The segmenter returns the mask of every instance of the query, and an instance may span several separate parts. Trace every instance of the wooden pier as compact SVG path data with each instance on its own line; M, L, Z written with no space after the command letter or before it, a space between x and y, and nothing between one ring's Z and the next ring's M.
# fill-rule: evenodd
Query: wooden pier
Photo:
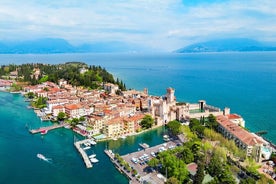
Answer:
M92 168L93 165L92 164L89 158L86 153L81 147L80 145L86 142L87 142L87 140L84 140L80 141L74 142L74 144L77 149L81 155L87 168Z
M32 129L28 131L33 134L44 132L46 131L47 133L47 131L59 128L66 126L65 122L64 124L54 125L46 127L42 127L38 129Z

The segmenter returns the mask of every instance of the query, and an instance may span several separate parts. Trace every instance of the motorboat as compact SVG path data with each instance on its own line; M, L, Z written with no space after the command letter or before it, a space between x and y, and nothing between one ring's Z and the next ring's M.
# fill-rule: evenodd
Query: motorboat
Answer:
M90 146L87 146L83 148L83 150L87 150L91 148Z
M96 157L96 154L93 154L89 156L90 159Z
M90 158L90 160L92 163L96 163L100 161L99 160L95 158Z
M39 153L38 152L37 156L39 159L49 162L49 160L52 160L49 158L47 158L43 155Z
M90 144L95 145L97 144L96 141L90 139L90 141L89 139Z

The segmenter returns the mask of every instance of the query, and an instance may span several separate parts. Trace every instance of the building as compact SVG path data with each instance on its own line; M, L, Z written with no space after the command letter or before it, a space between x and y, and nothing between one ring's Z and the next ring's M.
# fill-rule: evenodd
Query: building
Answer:
M251 157L255 159L256 161L260 161L261 155L261 151L262 147L266 145L267 143L262 139L256 135L252 133L249 132L237 124L232 122L232 121L228 118L232 116L228 116L220 115L216 117L216 119L218 123L218 131L225 137L234 141L238 147L245 150L246 151L246 155Z

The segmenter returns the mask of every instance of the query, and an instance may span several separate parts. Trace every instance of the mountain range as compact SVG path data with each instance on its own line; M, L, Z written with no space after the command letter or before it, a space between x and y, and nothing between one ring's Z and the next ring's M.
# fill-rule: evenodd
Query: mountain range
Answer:
M247 51L276 51L276 44L270 44L262 42L257 41L252 39L244 38L232 38L230 39L220 39L203 42L192 44L174 51L174 52L179 53L203 52L227 52L236 51L240 52Z
M44 38L42 39L30 40L18 42L0 42L0 54L27 54L31 53L38 54L65 53L104 53L127 52L147 52L151 49L135 44L131 44L124 42L115 41L105 42L96 42L84 44L76 46L71 44L67 41L63 39L59 38ZM233 38L229 39L220 39L203 42L192 44L172 52L180 53L207 52L222 52L241 51L239 52L248 51L276 51L276 44L270 44L262 42L257 41L252 39L242 38ZM155 50L154 52L159 52Z
M71 44L67 41L63 39L57 38L42 38L44 39L30 40L19 42L0 42L0 54L21 54L36 53L40 54L61 53L93 53L114 52L139 52L144 50L144 48L138 45L115 41L107 42L97 42L75 46Z

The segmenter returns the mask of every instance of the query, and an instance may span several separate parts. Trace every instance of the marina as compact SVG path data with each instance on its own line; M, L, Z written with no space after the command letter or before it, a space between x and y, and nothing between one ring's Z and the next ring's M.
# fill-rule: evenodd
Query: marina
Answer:
M81 148L81 144L83 144L87 142L87 140L84 140L80 141L74 142L74 145L81 155L87 168L92 168L93 165L92 164L88 156L84 150L85 149Z

